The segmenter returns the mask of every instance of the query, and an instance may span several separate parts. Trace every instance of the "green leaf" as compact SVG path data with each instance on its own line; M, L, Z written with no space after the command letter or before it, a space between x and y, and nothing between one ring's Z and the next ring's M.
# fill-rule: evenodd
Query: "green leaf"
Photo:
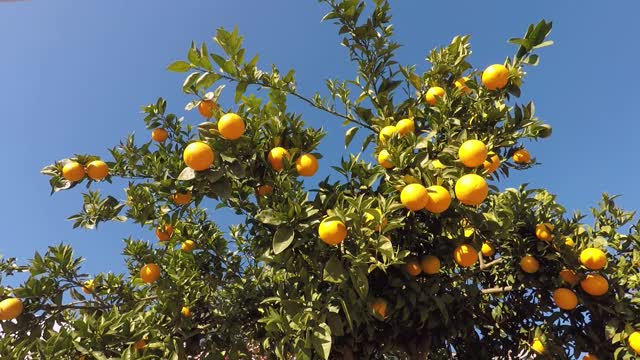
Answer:
M182 61L176 61L168 66L167 68L169 71L178 72L184 72L188 71L191 67L191 66L188 62Z
M258 213L255 218L262 223L276 226L280 225L284 223L284 221L280 219L278 215L280 215L280 214L271 209L267 209Z
M286 226L280 226L276 231L273 238L273 244L272 246L275 254L279 254L285 250L290 246L294 239L294 231L292 227Z
M362 299L366 299L368 294L369 289L369 285L366 268L362 266L352 266L349 270L349 274L354 287L358 294Z
M345 134L345 148L348 147L351 142L359 129L358 127L353 127L349 129L348 129Z
M346 272L343 265L340 260L335 257L331 257L324 267L323 276L323 280L328 282L340 284L344 282L347 277Z
M236 102L237 104L243 95L248 85L248 83L244 81L239 81L236 87L234 99L235 104Z
M331 331L329 326L325 323L321 323L314 329L312 339L312 343L315 350L323 359L327 360L330 354L332 345Z

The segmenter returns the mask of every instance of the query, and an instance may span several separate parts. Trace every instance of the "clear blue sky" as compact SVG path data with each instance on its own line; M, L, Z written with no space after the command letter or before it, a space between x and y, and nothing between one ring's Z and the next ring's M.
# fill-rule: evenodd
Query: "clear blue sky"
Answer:
M43 166L75 153L93 153L109 158L106 150L132 131L147 139L139 108L161 96L168 100L170 109L180 115L188 98L181 94L182 74L166 73L165 68L172 61L184 58L191 40L210 40L216 28L238 26L250 54L259 53L261 67L274 63L282 69L296 67L300 91L307 94L323 89L325 77L351 77L347 56L333 25L319 21L327 10L314 0L246 1L223 1L117 0L102 2L58 0L0 4L0 119L4 136L0 148L4 170L0 180L5 203L0 218L0 254L26 259L60 241L71 243L88 260L84 269L89 272L122 270L122 238L131 236L155 241L152 232L130 225L105 224L97 231L74 231L66 218L80 209L82 187L50 197L47 178L38 173ZM541 66L530 69L523 89L524 97L535 99L538 115L554 126L552 138L529 145L531 152L543 165L514 177L513 181L551 189L568 208L587 210L604 191L625 196L619 202L629 208L639 208L640 194L637 190L639 115L634 109L638 98L635 64L640 52L637 47L639 5L631 1L605 7L592 2L579 3L546 1L520 3L495 1L490 4L468 0L455 2L393 1L397 40L405 46L397 52L402 63L427 67L424 57L431 47L447 44L454 35L472 33L473 54L470 61L479 68L501 61L516 50L506 40L523 34L527 25L543 18L554 21L553 46L542 50ZM291 100L293 110L304 112L311 126L325 126L333 136L326 139L320 150L326 154L342 146L343 132L338 121ZM187 113L186 120L194 125L202 120L194 113ZM123 199L121 183L109 189ZM325 172L334 156L326 157L321 164ZM229 220L223 213L214 215L226 224Z

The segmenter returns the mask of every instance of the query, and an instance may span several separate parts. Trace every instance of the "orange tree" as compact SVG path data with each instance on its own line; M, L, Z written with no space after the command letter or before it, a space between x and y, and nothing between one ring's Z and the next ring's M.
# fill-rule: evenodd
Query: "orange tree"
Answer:
M533 103L517 103L526 67L538 64L536 49L549 45L550 22L530 26L523 37L509 40L518 46L515 55L479 71L466 60L471 51L468 36L456 36L449 45L431 51L427 58L431 68L424 72L397 63L388 1L322 0L330 10L323 19L336 23L350 59L359 69L352 79L327 81L329 96L299 94L293 71L257 68L258 56L248 57L237 31L218 30L214 39L220 50L210 53L206 44L191 46L185 60L172 63L168 70L188 73L181 88L194 99L186 105L188 120L203 116L206 120L196 126L168 110L164 98L144 107L144 120L152 135L146 143L130 136L110 150L111 159L78 154L44 168L54 192L86 184L82 210L71 217L75 227L92 228L105 221L130 221L150 230L151 241L126 239L123 251L128 273L83 274L70 245L53 246L24 264L8 257L0 263L2 280L24 271L28 278L18 285L0 287L1 359L122 359L370 358L495 358L520 355L554 359L575 358L586 352L592 358L633 358L640 352L639 225L630 224L634 215L615 206L614 197L604 195L588 226L582 214L569 215L550 192L526 187L499 189L499 180L537 165L521 141L548 137L552 129L535 117ZM328 166L315 151L325 132L305 126L301 115L287 111L288 100L300 100L349 125L344 141L363 140L359 153L346 156L334 169L340 180L328 178L308 190L302 179ZM243 220L223 235L212 219L211 204L234 211ZM97 181L127 180L124 201L91 189ZM235 87L233 103L218 103L225 85ZM256 96L255 89L264 89L265 98Z

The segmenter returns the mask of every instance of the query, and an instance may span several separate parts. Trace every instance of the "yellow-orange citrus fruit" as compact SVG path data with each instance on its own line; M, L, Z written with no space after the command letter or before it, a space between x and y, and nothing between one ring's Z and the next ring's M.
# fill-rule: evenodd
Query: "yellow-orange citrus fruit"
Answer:
M192 252L195 248L195 242L192 240L186 240L181 243L181 250L185 252Z
M83 166L79 163L75 161L70 161L64 165L62 171L62 175L66 180L74 182L80 181L85 175L85 170Z
M589 269L594 270L599 270L606 266L607 262L606 254L602 250L595 248L587 248L582 251L579 258L582 265L583 265Z
M568 269L564 269L559 272L559 274L560 278L566 283L572 286L576 284L578 282L579 278L575 271Z
M380 131L379 135L379 139L381 143L386 143L387 140L393 136L393 135L397 130L395 126L391 125L387 126L386 126Z
M207 143L203 142L193 142L186 147L183 153L183 159L186 165L192 169L196 171L201 171L205 170L209 168L213 162L215 157L215 153Z
M458 179L455 185L455 191L456 197L462 204L474 206L482 203L487 197L489 189L485 179L476 174L466 174Z
M389 152L385 149L384 149L379 152L377 159L380 165L387 169L393 168L394 167L393 163L389 160L390 156Z
M457 247L454 251L453 256L454 259L457 264L463 267L467 267L471 266L476 263L478 259L478 255L477 250L470 245L462 244Z
M89 178L93 180L98 181L103 180L109 174L109 170L108 165L103 161L99 160L95 160L86 165L86 172Z
M371 308L373 313L378 316L384 319L386 318L387 314L387 309L388 305L386 301L382 298L375 298L371 304Z
M198 110L201 115L206 118L210 118L213 117L213 113L218 109L218 106L215 101L211 100L202 100L198 105Z
M431 255L427 255L422 258L421 262L421 266L422 270L425 274L432 275L436 274L440 271L441 265L440 259L435 256Z
M454 83L455 87L462 92L466 94L468 94L472 91L466 84L466 82L470 80L469 77L464 77L457 79Z
M588 353L581 359L584 360L599 360L599 358L594 354Z
M268 154L268 160L273 170L277 171L281 171L284 167L284 158L290 159L290 155L288 151L281 147L272 148Z
M554 291L553 295L553 299L555 303L560 309L567 310L571 310L575 309L578 303L578 299L576 295L572 290L565 288L559 288Z
M494 255L495 253L496 252L494 247L490 244L485 242L484 244L483 242L481 249L481 253L486 257L490 257Z
M629 336L628 341L628 342L630 346L636 353L636 354L640 354L640 333L639 331L635 331Z
M156 281L160 278L160 268L157 264L151 263L147 264L146 264L141 268L140 272L140 276L144 283L152 283Z
M168 133L165 129L161 128L155 128L157 129L153 129L151 134L152 140L161 143L165 141L168 137Z
M297 172L301 176L309 177L314 175L317 171L319 166L317 158L311 154L303 154L296 160L295 164Z
M94 281L92 280L88 280L83 283L82 291L86 294L90 294L93 293L94 289Z
M531 160L531 156L529 152L525 149L519 149L514 152L513 156L513 160L515 163L522 164L528 164Z
M427 188L427 195L429 199L425 207L427 211L437 214L442 213L448 209L451 203L451 197L449 191L443 187L438 185L434 185Z
M527 255L521 259L520 264L521 269L525 272L530 274L535 273L539 270L540 266L539 261L535 258L533 256Z
M427 189L422 185L413 183L405 186L402 190L400 195L401 203L407 208L413 211L417 211L425 208L428 203L429 199Z
M24 307L23 303L20 299L16 298L8 298L0 301L0 320L11 320L15 319L23 313Z
M136 350L142 350L146 345L146 341L144 339L140 339L133 344L133 348Z
M320 224L318 228L318 232L320 239L324 242L329 245L335 245L339 244L346 238L347 234L347 229L344 223L338 220L327 221L323 220Z
M181 314L185 317L190 317L191 315L190 308L185 306L183 306L181 310Z
M379 219L378 224L375 225L374 230L378 231L386 226L388 222L387 219L383 218L381 209L377 208L373 209L379 214ZM367 211L364 215L365 219L365 222L370 223L375 221L375 217L369 213Z
M414 277L419 275L422 271L422 269L420 264L418 260L414 257L411 257L406 260L404 267L405 270L409 275Z
M535 232L536 237L540 240L548 242L552 240L553 238L554 225L549 223L542 223L544 224L540 224L536 225Z
M265 196L269 195L273 193L273 186L268 184L264 184L259 186L258 186L256 190L258 196Z
M488 67L483 71L482 76L482 82L485 87L490 90L502 89L507 85L508 81L509 74L509 70L503 65L499 64L493 64Z
M179 193L174 193L171 197L171 199L175 204L180 205L185 205L192 201L192 193L190 192L177 192Z
M435 86L430 88L429 88L426 94L426 103L432 106L434 105L445 96L445 90L441 87Z
M218 130L223 137L228 140L237 140L244 134L245 130L245 124L243 119L238 115L234 113L227 113L220 118L217 124Z
M608 282L604 277L598 274L588 274L580 283L583 290L587 293L594 296L599 296L603 295L607 292L609 287Z
M155 233L159 241L168 241L172 235L174 230L172 225L170 224L165 224L163 229L160 227L156 228Z
M403 136L415 132L415 124L413 119L405 118L397 122L395 126L400 136Z
M488 158L483 162L483 166L486 172L486 174L491 174L497 170L499 168L500 164L500 159L498 155L493 152L489 152L488 154Z
M476 167L482 165L487 158L488 152L486 145L482 141L473 139L465 141L459 148L458 155L460 160L465 166L470 167Z
M543 344L538 338L534 338L531 344L531 348L536 352L540 354L544 353L545 352L545 348Z

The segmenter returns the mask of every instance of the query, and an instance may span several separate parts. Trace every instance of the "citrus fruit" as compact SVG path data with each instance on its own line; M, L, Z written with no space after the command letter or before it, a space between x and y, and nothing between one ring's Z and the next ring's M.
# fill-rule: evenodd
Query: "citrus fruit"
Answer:
M415 124L413 119L405 118L397 122L395 126L400 136L403 136L415 132Z
M295 164L297 172L301 176L309 177L314 175L317 171L319 166L317 158L311 154L303 154L296 160Z
M387 140L391 138L396 131L397 130L395 126L391 125L387 126L386 126L380 131L379 135L379 139L381 143L386 143Z
M109 170L108 166L104 161L98 160L94 160L87 164L86 169L87 174L90 179L97 181L103 180L109 174Z
M576 294L572 290L565 288L557 288L553 293L553 299L555 303L560 309L565 310L572 310L576 308L578 301Z
M157 264L151 263L147 264L146 264L141 268L140 272L140 276L144 283L152 283L156 281L160 278L160 268Z
M531 348L536 352L540 354L544 353L545 352L545 348L543 344L538 338L534 338L531 344Z
M227 113L219 119L217 124L218 130L223 137L228 140L237 140L244 134L245 130L245 124L243 119L238 115L234 113Z
M441 264L440 260L435 256L431 255L428 255L423 257L420 264L423 272L426 274L431 275L437 274L440 270Z
M468 267L473 265L478 259L478 255L476 250L470 245L462 244L457 247L454 251L453 256L454 259L457 264L463 267Z
M272 169L276 171L281 171L284 167L284 158L290 159L290 155L288 151L281 147L272 148L268 154L268 161L271 165Z
M206 118L210 118L213 117L213 113L218 109L218 106L215 101L211 100L203 100L199 102L198 106L198 110L201 115Z
M425 207L427 211L437 214L442 213L448 209L451 203L451 197L449 191L443 187L438 185L434 185L427 188L427 196L429 199Z
M181 314L185 317L189 317L191 316L191 312L189 307L183 306L181 310Z
M318 228L318 232L320 239L324 242L329 245L335 245L339 244L346 238L347 234L347 229L344 223L338 220L327 221L323 220L320 224Z
M578 282L579 278L575 271L568 269L564 269L559 272L559 274L560 278L566 283L572 286L576 284Z
M409 275L414 277L419 275L422 271L422 269L420 264L418 260L414 257L411 257L406 260L404 267L405 270Z
M486 181L480 176L476 174L466 174L458 179L455 185L455 193L458 200L463 204L472 206L481 204L486 199L489 190Z
M185 252L192 252L195 248L195 242L192 240L185 240L185 241L181 243L181 250Z
M636 353L636 354L640 354L640 333L639 331L635 331L629 336L628 341L628 342L630 346Z
M133 344L133 348L136 350L142 350L146 345L146 341L144 339L140 339Z
M582 251L579 258L581 264L591 270L599 270L606 266L607 262L606 254L602 250L595 248L587 248Z
M74 182L80 181L85 175L85 170L83 166L79 163L75 161L70 161L63 166L62 171L62 175L66 180Z
M387 315L387 309L388 305L386 301L382 298L377 298L372 301L371 306L372 312L376 315L384 319Z
M483 71L482 76L482 82L485 87L490 90L502 89L507 85L508 81L509 74L509 70L503 65L499 64L493 64L488 67Z
M389 160L390 156L389 152L385 149L384 149L379 152L377 159L380 165L387 169L393 168L394 167L393 163Z
M266 196L272 194L273 190L273 186L268 184L264 184L259 186L258 186L256 190L258 196Z
M459 158L462 163L467 167L471 167L471 168L479 166L483 164L487 158L488 152L486 145L482 141L473 139L464 142L460 147L458 153Z
M525 149L519 149L514 152L513 157L513 161L518 164L528 164L531 160L531 156L529 152Z
M594 354L588 353L581 359L584 360L599 360L599 358Z
M192 169L196 171L200 171L205 170L209 168L213 162L215 157L215 153L207 143L203 142L193 142L186 147L183 153L183 159L186 165Z
M539 270L540 266L540 265L537 259L532 256L528 255L526 255L521 259L520 264L521 269L525 272L530 274L535 273Z
M422 185L413 183L405 186L402 190L400 195L401 203L407 208L413 211L417 211L425 208L428 203L429 199L427 189Z
M457 89L465 94L469 94L472 90L466 85L466 82L469 81L469 77L464 77L457 79L454 83L454 85Z
M17 298L8 298L0 301L0 320L11 320L15 319L22 314L23 310L24 310L24 306L21 300Z
M493 152L489 152L488 154L488 158L483 162L483 166L486 172L486 174L491 174L497 170L499 168L500 164L500 159L498 155Z
M381 209L377 208L373 209L379 214L379 219L378 224L375 225L374 230L379 231L381 227L384 228L387 224L388 223L386 219L382 217L382 213ZM370 223L375 221L375 217L366 211L364 215L365 219L365 222Z
M544 223L536 225L535 232L536 237L540 240L548 242L552 240L553 239L553 235L554 225L549 223Z
M484 244L483 242L481 249L481 253L486 257L490 257L494 255L495 253L496 252L494 247L490 244L485 242Z
M92 280L88 280L83 283L82 291L86 294L90 294L93 293L94 289L94 281Z
M168 133L165 129L161 128L155 128L157 129L153 129L151 134L152 140L161 143L165 141L168 137Z
M180 205L185 205L192 201L192 193L190 192L176 192L178 193L174 193L171 197L171 199L175 204Z
M445 96L445 90L441 87L435 86L430 88L429 88L426 94L426 103L432 106L434 105Z
M607 292L609 287L608 282L604 277L598 274L588 274L580 283L583 290L587 293L594 296L599 296L603 295Z
M155 233L159 241L168 241L172 235L174 230L172 225L170 224L165 224L164 226L164 230L160 227L156 228Z

